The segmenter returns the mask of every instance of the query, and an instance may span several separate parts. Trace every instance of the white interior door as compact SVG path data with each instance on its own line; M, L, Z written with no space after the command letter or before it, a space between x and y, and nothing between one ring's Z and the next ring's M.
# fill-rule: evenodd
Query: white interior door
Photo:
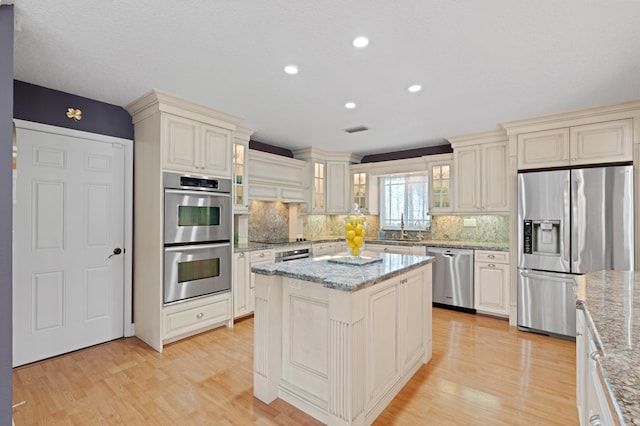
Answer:
M115 249L124 249L124 150L122 145L68 135L22 128L17 128L17 142L16 193L14 198L13 259L13 365L17 366L121 337L123 333L124 288L123 255L112 255ZM41 126L54 131L55 127Z

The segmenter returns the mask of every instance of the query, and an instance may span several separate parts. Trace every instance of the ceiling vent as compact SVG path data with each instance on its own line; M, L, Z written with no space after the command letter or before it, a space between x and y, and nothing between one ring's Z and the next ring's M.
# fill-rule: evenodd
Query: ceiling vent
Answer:
M361 125L362 126L357 126L345 129L344 131L348 133L355 133L369 130L369 128Z

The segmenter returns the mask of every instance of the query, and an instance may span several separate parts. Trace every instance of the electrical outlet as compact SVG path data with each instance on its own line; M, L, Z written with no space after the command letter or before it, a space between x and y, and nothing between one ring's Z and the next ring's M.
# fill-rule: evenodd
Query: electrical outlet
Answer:
M464 217L463 222L464 227L476 227L476 219L474 218L465 218Z

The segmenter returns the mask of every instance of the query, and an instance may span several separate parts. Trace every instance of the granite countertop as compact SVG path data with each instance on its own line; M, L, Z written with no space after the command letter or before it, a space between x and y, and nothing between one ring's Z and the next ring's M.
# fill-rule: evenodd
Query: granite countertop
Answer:
M457 241L427 240L412 240L372 239L367 238L365 244L380 244L406 246L420 246L445 247L480 250L505 251L509 251L508 243L475 242ZM268 249L275 249L287 246L308 245L308 244L328 242L339 242L345 239L341 237L324 237L320 239L301 241L296 241L278 244L269 244L252 242L244 243L235 243L234 252L250 251Z
M576 293L578 301L578 307L584 310L588 326L593 331L598 349L602 354L597 359L607 386L623 424L640 425L640 272L610 271L597 271L576 278Z
M342 258L346 256L323 256L251 267L254 273L266 275L279 275L292 278L319 283L328 288L346 291L356 291L376 284L411 270L433 262L435 257L427 256L385 253L374 254L380 257L383 261L361 266L330 263L329 260L333 258Z

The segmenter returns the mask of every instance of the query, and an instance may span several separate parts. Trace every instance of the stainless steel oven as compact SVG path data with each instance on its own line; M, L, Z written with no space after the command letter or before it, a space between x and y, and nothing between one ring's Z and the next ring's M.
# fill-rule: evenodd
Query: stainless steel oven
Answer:
M191 298L231 290L231 248L232 210L230 194L232 182L228 179L178 174L165 172L163 176L164 190L164 303L171 303Z
M169 303L198 296L222 292L230 290L231 274L231 246L229 242L217 244L187 245L165 247L164 262L164 303Z
M163 176L164 188L164 244L192 244L197 242L230 241L231 235L232 209L230 193L231 189L231 179L221 179L183 175L165 172Z

